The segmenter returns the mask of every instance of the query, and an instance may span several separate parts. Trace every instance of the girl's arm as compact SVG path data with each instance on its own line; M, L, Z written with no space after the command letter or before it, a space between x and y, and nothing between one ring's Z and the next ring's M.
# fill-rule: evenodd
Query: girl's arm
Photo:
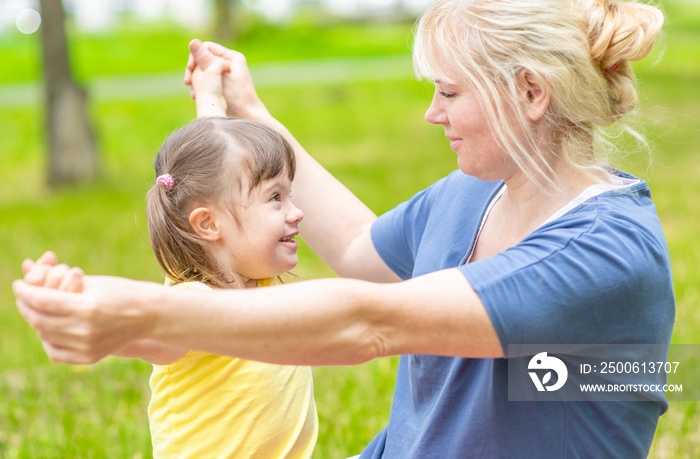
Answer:
M351 279L322 279L257 289L201 291L172 290L157 284L106 277L87 276L85 292L79 294L36 287L19 280L13 284L20 312L37 331L50 358L55 361L82 364L93 363L133 340L148 339L192 349L280 364L319 365L343 365L359 363L383 356L413 353L471 357L503 357L503 351L485 308L465 277L455 269L447 269L398 283L379 284Z
M295 204L304 211L304 218L299 227L303 238L328 266L341 276L383 282L394 282L399 280L398 276L384 263L373 246L370 235L370 226L377 216L348 189L311 157L282 124L271 115L257 95L243 54L213 43L202 43L194 39L190 45L191 52L186 72L185 83L193 84L193 72L199 67L206 69L215 62L214 57L219 56L231 63L229 71L223 73L222 97L226 100L228 117L256 120L273 126L285 133L294 146L297 157L297 167L293 190Z
M228 69L231 64L218 56L208 60L206 66L199 66L192 71L191 80L191 86L192 96L195 100L196 112L198 118L207 117L226 117L226 102L223 96L222 76Z
M165 344L150 340L145 339L132 342L120 348L111 354L115 356L127 358L137 358L156 365L166 365L171 364L181 359L188 351L182 348Z

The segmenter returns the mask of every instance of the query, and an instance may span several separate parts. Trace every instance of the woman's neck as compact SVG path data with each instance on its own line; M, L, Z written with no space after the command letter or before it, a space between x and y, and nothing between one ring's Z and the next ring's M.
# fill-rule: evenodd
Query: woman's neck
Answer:
M520 172L505 180L506 189L498 204L501 211L513 225L516 231L528 234L558 210L590 186L606 181L602 174L598 177L571 166L561 166L555 169L556 179L554 183L541 184L534 181L525 174Z

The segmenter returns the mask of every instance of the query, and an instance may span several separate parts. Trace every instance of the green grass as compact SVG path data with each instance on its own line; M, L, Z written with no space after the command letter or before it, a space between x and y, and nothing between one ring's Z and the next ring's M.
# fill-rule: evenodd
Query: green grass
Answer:
M153 179L151 161L162 141L172 131L192 118L193 104L184 96L132 102L93 102L91 108L102 152L103 173L99 183L77 189L53 191L44 187L43 113L39 107L0 108L0 274L5 281L0 286L0 458L149 457L151 453L146 414L149 366L140 362L111 358L91 367L74 367L49 363L35 334L16 312L10 282L20 275L20 260L52 248L63 261L83 267L89 272L160 281L160 275L148 245L143 206L145 191ZM311 153L376 212L382 213L457 167L440 128L428 125L422 119L430 97L430 87L409 80L260 90L260 96ZM638 64L649 136L656 146L652 168L633 156L622 158L619 166L648 179L669 244L672 258L677 309L674 343L700 343L700 276L697 228L700 221L700 188L696 182L700 169L700 103L696 83L700 70L700 15L667 6L671 22L666 53L658 65ZM314 374L321 429L315 458L339 458L358 453L388 420L397 359L381 359L358 367L316 368ZM101 75L181 69L190 32L138 28L138 32L76 38L74 59L79 74L86 79ZM318 56L392 54L405 49L411 26L393 26L392 31L347 25L337 28L280 30L255 38L255 29L240 39L257 61L311 57L310 42L324 41ZM650 458L700 457L698 402L672 402L670 411L661 418ZM33 79L30 48L16 46L23 37L11 37L0 43L0 54L9 68L22 69L14 77L3 71L0 81L27 81ZM303 245L297 273L304 278L324 277L332 273ZM89 65L99 54L109 55L111 62ZM146 52L143 42L157 43L157 52ZM366 50L383 33L382 46Z
M399 54L408 52L410 26L404 23L389 23L379 26L368 24L327 23L322 25L305 23L275 26L257 22L242 22L238 38L223 43L250 56L254 56L256 62L283 61L311 58L344 57ZM184 71L190 40L195 37L205 40L212 40L212 34L207 31L193 31L171 23L126 23L116 31L86 34L69 27L67 32L71 60L76 77L82 81L101 76L178 71ZM6 62L12 62L11 71L0 72L0 83L33 81L42 78L40 33L25 35L12 28L0 37L0 54Z

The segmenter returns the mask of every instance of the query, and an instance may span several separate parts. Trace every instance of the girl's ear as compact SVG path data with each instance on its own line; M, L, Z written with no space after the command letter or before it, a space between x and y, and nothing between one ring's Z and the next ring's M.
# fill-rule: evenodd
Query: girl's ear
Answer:
M204 239L212 242L217 241L221 238L221 228L216 219L214 213L211 209L204 207L200 207L195 209L190 213L189 222L194 232Z
M550 103L551 98L549 88L545 81L540 77L536 75L529 69L522 69L518 75L517 79L520 97L524 104L527 116L533 121L538 121L543 117Z

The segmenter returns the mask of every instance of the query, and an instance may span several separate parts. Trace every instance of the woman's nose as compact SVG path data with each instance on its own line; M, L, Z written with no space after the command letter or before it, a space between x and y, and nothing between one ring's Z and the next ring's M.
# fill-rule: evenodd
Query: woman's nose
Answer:
M440 104L436 100L434 96L429 107L425 114L425 120L432 124L446 124L446 115L443 109Z

